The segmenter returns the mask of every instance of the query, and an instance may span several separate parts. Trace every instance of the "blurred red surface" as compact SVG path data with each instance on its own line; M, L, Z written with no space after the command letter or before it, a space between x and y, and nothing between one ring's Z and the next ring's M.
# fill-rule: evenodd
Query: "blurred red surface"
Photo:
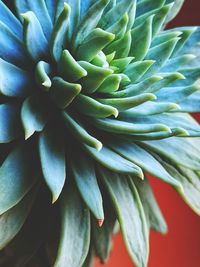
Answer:
M151 178L151 183L159 204L167 222L169 230L167 235L165 237L154 232L151 233L150 246L150 258L148 267L200 267L200 218L191 211L182 200L178 194L169 186L155 179ZM184 6L181 12L178 16L169 26L172 27L190 25L200 25L200 0L185 0ZM114 245L110 260L106 265L102 265L97 262L95 267L134 267L127 254L120 235L117 235L114 240ZM196 115L195 117L200 120L200 116Z

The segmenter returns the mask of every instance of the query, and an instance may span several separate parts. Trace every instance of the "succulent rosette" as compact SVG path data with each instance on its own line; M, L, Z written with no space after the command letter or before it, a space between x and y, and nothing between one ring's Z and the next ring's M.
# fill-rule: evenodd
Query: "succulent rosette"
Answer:
M200 215L200 126L189 113L200 112L200 69L199 65L200 49L200 31L198 27L186 27L164 30L165 26L178 12L184 1L160 0L33 0L15 0L13 5L5 1L0 1L0 158L1 162L0 175L0 267L11 267L34 266L75 267L92 266L94 256L98 256L103 264L107 261L116 227L119 224L128 252L137 267L147 267L149 248L149 234L150 228L165 234L167 226L156 202L152 190L144 174L148 173L173 186L195 212Z

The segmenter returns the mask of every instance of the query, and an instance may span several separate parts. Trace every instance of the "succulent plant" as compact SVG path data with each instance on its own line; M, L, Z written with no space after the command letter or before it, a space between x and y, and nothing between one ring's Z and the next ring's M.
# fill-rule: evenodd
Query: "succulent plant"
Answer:
M173 186L187 203L196 213L200 214L200 126L189 113L200 112L200 69L199 65L200 49L200 29L196 27L185 27L164 30L167 23L174 18L183 4L183 0L64 0L15 0L14 4L7 1L0 1L0 195L0 266L19 267L25 266L50 267L91 267L95 256L99 257L103 264L107 261L116 227L119 224L129 255L137 267L147 267L149 248L149 232L151 228L164 234L168 229L154 196L146 174L150 174Z

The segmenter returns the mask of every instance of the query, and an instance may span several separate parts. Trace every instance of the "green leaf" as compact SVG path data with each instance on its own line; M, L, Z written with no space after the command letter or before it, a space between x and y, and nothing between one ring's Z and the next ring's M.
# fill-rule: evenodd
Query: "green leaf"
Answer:
M6 247L11 240L15 237L22 227L30 211L32 206L35 199L36 190L35 190L30 193L16 205L0 216L0 226L1 230L0 237L0 248L1 250Z
M88 61L88 62L92 61L97 54L101 51L102 51L104 47L114 40L115 36L114 34L110 33L99 28L96 28L86 37L78 48L77 50L76 57L79 60Z
M50 50L53 57L55 61L59 61L62 54L63 49L66 45L68 28L69 22L69 18L71 10L69 5L66 3L64 3L64 8L62 12L56 22L54 27L50 42Z
M86 115L90 117L101 118L103 118L108 117L113 115L113 116L117 117L119 113L117 109L109 105L105 105L95 100L94 99L82 94L80 94L75 100L74 102L75 106L81 113Z
M142 79L143 77L148 70L155 62L156 61L150 60L146 60L144 61L138 61L134 63L129 64L129 65L124 72L130 79L132 83L135 83Z
M148 234L148 229L143 207L136 188L130 178L120 176L109 172L104 170L103 173L101 170L101 177L107 188L117 215L120 225L125 244L129 254L132 259L137 267L143 267L147 266L147 262L149 253Z
M73 155L71 162L72 172L76 182L79 191L84 201L95 217L99 222L104 221L104 214L102 198L100 190L98 185L93 161L80 151L77 151L79 152ZM78 163L77 161L77 156L79 159Z
M88 94L94 93L106 78L114 72L111 69L103 67L99 67L85 61L79 61L78 63L80 64L82 68L83 68L87 71L88 75L80 80L81 83L84 91L86 93L90 93Z
M52 86L50 90L50 93L51 97L58 107L64 109L69 106L76 97L80 94L81 90L82 89L80 84L71 83L67 82L61 78L59 77L54 77L52 82Z
M87 71L83 68L80 65L72 56L68 50L63 50L60 61L58 64L58 71L62 78L70 82L74 82L78 80L83 77L87 76Z
M81 143L87 144L87 145L92 147L99 151L102 149L102 143L94 137L89 134L73 117L65 112L63 112L62 115L64 124L74 137L78 139Z
M19 107L13 104L1 104L0 107L0 143L8 143L16 139L20 136L21 132L21 125L19 117L20 111L19 112Z
M45 100L40 97L42 96L34 95L29 97L23 102L23 103L21 111L21 118L23 126L25 133L25 139L27 139L32 136L35 132L39 132L43 130L48 120L48 108Z
M117 20L114 24L107 28L106 31L110 32L116 35L116 38L121 38L126 32L129 19L128 14L126 13L120 18L122 19Z
M39 151L42 170L44 178L48 186L52 193L52 203L54 203L59 197L63 188L65 181L66 177L65 156L65 151L63 137L61 134L61 132L57 133L56 130L51 127L46 127L39 136Z
M24 27L23 35L24 43L30 57L36 62L42 59L46 59L48 56L48 42L44 34L41 26L39 21L36 16L32 11L29 11L21 15L24 19L23 25Z
M35 75L36 81L40 88L45 91L49 91L49 87L50 88L52 84L50 76L51 76L52 72L52 70L51 65L43 61L39 61L37 64L35 72Z
M123 58L128 56L130 51L131 45L132 40L131 31L129 31L123 35L121 38L114 41L105 48L104 51L106 54L113 53L111 52L116 51L115 57L116 59Z
M167 226L164 218L163 217L153 193L150 185L147 179L145 177L144 181L136 180L134 180L134 182L136 186L142 203L147 221L148 221L149 225L150 228L162 234L166 234L167 232Z
M170 184L180 191L182 190L181 184L174 179L172 175L171 177L169 174L155 158L145 150L132 142L123 141L123 140L118 138L117 140L115 137L115 141L110 140L109 143L109 147L114 151L123 157L132 162L144 170L144 172L147 172L156 177L164 181L165 182Z
M105 119L92 119L91 122L93 124L98 128L103 130L104 131L119 134L125 134L129 135L143 133L160 132L164 131L165 132L171 132L170 128L163 124L137 124L120 120L107 118Z
M28 95L29 95L32 90L32 80L30 76L27 72L16 66L0 58L0 81L1 79L0 88L0 92L4 95L11 97L24 97Z
M154 15L153 17L153 15L146 19L146 21L141 25L140 25L132 30L131 32L132 40L131 46L129 54L130 56L134 56L136 61L143 60L147 53L150 47L152 39L152 24Z
M12 151L7 157L3 163L0 169L0 215L4 213L19 203L30 190L36 182L38 178L38 165L36 164L35 155L34 151L30 152L30 147L24 144L21 144Z
M155 64L152 66L150 70L146 72L144 78L150 77L152 75L159 71L165 63L170 57L177 43L180 39L179 37L172 39L164 43L154 47L150 49L148 53L145 58L147 60L155 60Z
M84 262L87 256L89 250L90 240L90 215L88 209L85 208L75 186L71 186L68 184L66 191L62 194L61 203L60 201L61 209L61 227L60 242L56 261L53 267L65 267L66 265L72 267L80 267Z
M142 93L146 91L150 88L152 88L153 85L163 79L162 76L155 76L157 75L153 76L144 80L143 82L143 80L140 82L135 84L131 84L127 86L122 90L108 94L107 95L114 98L123 98L135 96L137 95L142 95ZM140 106L142 104L141 102ZM137 96L139 97L141 96Z
M98 152L94 149L86 145L83 145L84 149L89 153L89 155L102 165L107 168L115 172L120 173L132 174L142 179L143 179L143 175L142 171L138 166L122 157L118 154L113 151L107 147L104 146L100 152Z
M114 98L102 99L98 98L97 100L102 103L106 105L109 105L114 107L118 110L121 111L126 110L132 108L136 106L138 106L148 101L155 100L156 98L157 97L153 94L149 93L145 93L137 96L134 96L122 98Z
M110 74L112 75L108 76L98 88L97 91L99 93L110 93L118 90L121 82L122 78L120 74Z

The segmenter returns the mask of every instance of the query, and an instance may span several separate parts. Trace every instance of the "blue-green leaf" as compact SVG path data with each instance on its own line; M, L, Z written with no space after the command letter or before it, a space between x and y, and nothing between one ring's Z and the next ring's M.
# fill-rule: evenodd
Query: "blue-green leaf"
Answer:
M22 106L21 113L21 118L25 133L25 139L27 139L31 136L36 132L38 132L42 131L46 124L48 119L48 109L45 101L40 97L36 95L32 96L31 96L24 101Z
M24 97L31 93L32 87L32 80L28 72L25 71L12 64L7 62L0 58L0 92L4 95L11 97Z
M115 139L115 141L110 140L109 145L113 150L128 160L134 163L140 167L146 172L150 173L150 174L159 178L165 182L170 184L176 188L180 191L182 190L181 184L175 180L172 176L170 176L167 172L157 160L150 154L142 148L132 142L124 141L121 139Z
M104 222L104 215L102 198L100 190L98 185L93 161L84 154L79 151L78 154L74 154L74 156L71 161L72 172L74 176L77 186L82 197L88 207L94 215L96 219L100 222ZM77 158L78 156L79 160L77 162Z
M125 159L118 154L113 151L107 147L104 146L100 152L98 152L94 149L86 145L83 145L84 148L92 157L93 158L102 165L111 170L118 173L122 173L131 174L143 179L143 175L142 171L138 166L131 162Z
M67 34L69 22L69 17L71 10L69 5L65 3L64 4L64 8L57 21L54 27L50 42L50 47L51 53L55 61L59 61L62 54L62 52L66 46L67 38Z
M62 132L59 132L59 136L56 132L56 130L51 127L46 127L40 135L39 138L39 150L42 170L44 177L45 180L52 193L52 202L54 203L59 197L63 188L65 181L66 176L65 157L65 149L63 145L63 139L61 133Z
M27 63L27 54L21 41L15 34L13 34L12 30L2 22L0 20L0 58L1 58L11 63L15 64L19 66L25 66Z
M38 178L38 167L35 162L34 157L34 152L30 153L30 147L24 144L22 144L13 150L8 156L3 163L0 169L0 215L7 211L14 206L19 203L22 199L29 191L33 186Z
M141 201L139 195L135 186L129 177L122 177L116 174L111 173L105 170L101 171L101 177L107 188L117 214L125 244L129 254L133 261L137 267L143 267L147 266L147 262L149 253L148 234L148 228L147 223Z
M0 235L0 248L1 250L6 247L11 240L15 237L22 227L32 207L35 197L36 192L34 189L31 193L27 194L27 196L22 199L19 203L0 216L0 226L1 230Z
M22 37L22 26L19 21L6 5L2 2L4 1L0 1L0 21L1 21L6 25L21 39Z
M41 25L44 33L48 41L50 37L51 36L52 28L53 27L52 24L51 19L48 13L47 7L45 1L46 0L33 0L35 1L29 0L24 1L18 0L14 0L15 2L16 7L19 18L20 16L20 15L29 11L31 11L35 14Z
M90 217L89 210L84 207L82 199L79 196L79 194L74 186L70 186L69 183L65 192L63 192L60 204L61 208L61 229L60 240L57 257L54 267L64 267L68 266L73 267L80 267L84 262L87 256L89 250L90 240Z
M188 168L195 170L200 170L200 159L198 155L199 155L200 151L195 145L190 142L185 138L181 138L173 137L173 138L161 140L151 141L147 141L140 143L143 145L149 149L150 149L161 156L171 160L173 162L177 164L182 165Z
M0 107L0 143L8 143L18 138L21 133L22 133L21 129L20 116L20 111L18 106L11 104L1 104Z
M136 180L135 178L134 183L136 186L144 209L145 215L146 218L150 228L160 233L165 234L167 231L167 226L162 214L159 208L153 193L150 185L147 179L145 177L144 181L140 181L139 179Z
M29 11L21 15L24 17L24 33L23 31L24 41L25 45L30 57L36 62L42 59L43 59L47 58L48 54L48 43L41 26L36 16L32 11Z

